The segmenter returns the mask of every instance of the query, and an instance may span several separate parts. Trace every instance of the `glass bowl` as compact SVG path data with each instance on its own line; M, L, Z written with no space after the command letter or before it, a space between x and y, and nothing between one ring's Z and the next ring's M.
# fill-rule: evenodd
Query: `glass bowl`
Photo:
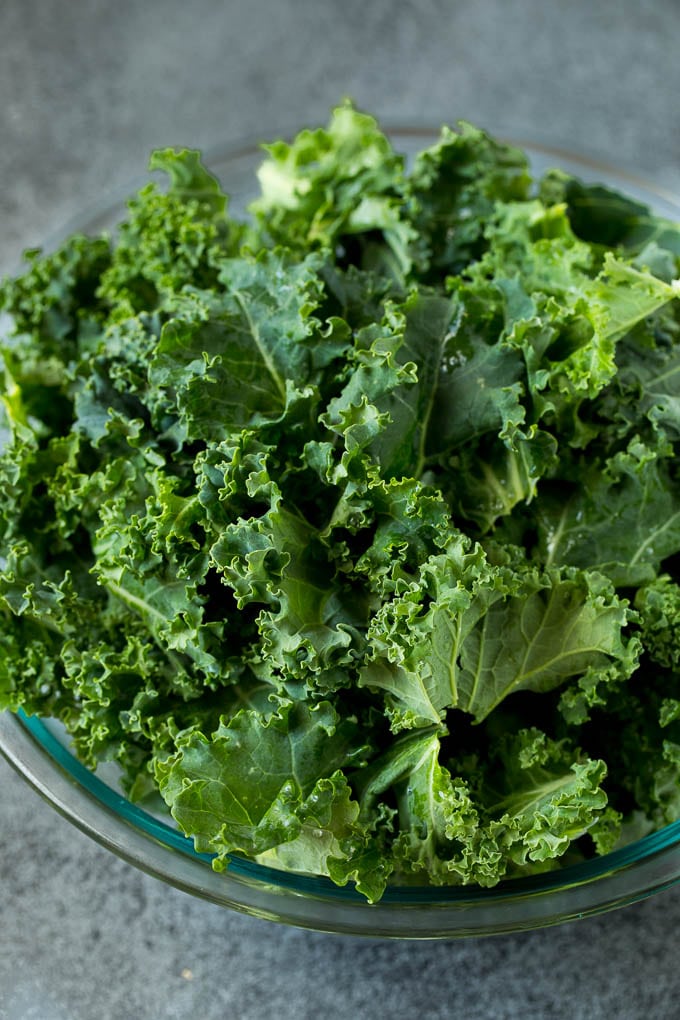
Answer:
M389 887L379 903L371 905L351 887L339 888L327 879L267 867L233 854L227 872L213 872L209 855L195 852L193 843L164 819L130 802L119 792L112 766L103 766L96 774L84 767L72 754L61 728L52 721L0 712L0 751L29 784L77 827L133 865L189 893L248 914L321 931L379 937L429 939L487 935L542 927L622 907L668 887L680 880L680 821L605 856L533 877L505 881L490 890L476 887ZM635 177L563 151L520 142L538 174L555 165L588 181L605 183L653 206L658 213L680 220L680 201ZM252 196L255 170L262 157L256 145L207 153L206 161L231 196L231 209L240 210ZM91 232L113 227L122 214L122 198L68 225L60 237L76 230ZM408 157L437 138L433 127L390 131L395 146Z

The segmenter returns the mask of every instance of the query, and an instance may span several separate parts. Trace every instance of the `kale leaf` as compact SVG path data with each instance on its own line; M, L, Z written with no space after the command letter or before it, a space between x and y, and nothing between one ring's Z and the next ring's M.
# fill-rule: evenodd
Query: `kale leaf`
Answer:
M142 187L114 238L74 236L53 253L29 252L26 272L0 285L3 428L7 439L0 457L0 707L58 718L87 766L116 761L131 799L161 795L178 826L222 869L237 852L276 867L326 876L377 901L388 883L493 884L602 852L680 817L680 229L635 200L554 170L534 184L525 154L467 123L448 129L408 167L374 119L345 103L333 112L329 125L268 146L247 223L235 219L220 185L193 150L155 152L149 166L167 174L167 187Z

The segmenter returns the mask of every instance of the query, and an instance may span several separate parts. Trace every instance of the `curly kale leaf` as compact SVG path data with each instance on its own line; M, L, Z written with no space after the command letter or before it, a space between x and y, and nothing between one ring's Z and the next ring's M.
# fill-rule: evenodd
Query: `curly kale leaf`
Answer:
M333 112L328 126L267 147L248 223L234 221L223 189L193 150L159 150L150 163L167 178L130 199L125 220L111 237L73 237L52 253L30 252L25 273L0 285L3 450L0 459L0 706L60 719L85 764L116 761L131 799L161 795L180 828L222 869L237 852L273 867L326 876L377 901L389 883L491 885L603 852L680 817L680 476L679 229L631 199L555 172L533 187L525 154L463 122L407 165L373 118L345 103Z

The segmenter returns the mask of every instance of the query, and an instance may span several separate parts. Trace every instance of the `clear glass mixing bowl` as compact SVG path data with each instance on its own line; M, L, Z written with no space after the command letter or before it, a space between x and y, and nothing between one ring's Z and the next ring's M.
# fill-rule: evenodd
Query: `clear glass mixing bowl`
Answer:
M484 935L543 927L624 906L669 887L680 880L680 821L606 856L530 878L509 880L492 888L390 887L380 902L371 906L352 887L340 888L323 878L277 870L234 856L226 873L212 871L210 856L195 852L192 841L174 829L171 822L129 802L119 791L110 766L91 773L71 754L66 737L53 722L3 712L0 716L0 750L21 775L64 816L104 846L141 869L185 891L245 913L321 931L396 938L447 938ZM589 181L604 182L652 205L660 214L680 220L680 201L627 174L561 151L519 142L529 153L536 174L556 165ZM220 179L237 212L252 196L261 153L254 145L207 154L207 163ZM113 227L122 214L122 202L116 202L67 226L64 235L78 229L87 233ZM437 133L432 127L390 131L397 149L410 156L434 140Z

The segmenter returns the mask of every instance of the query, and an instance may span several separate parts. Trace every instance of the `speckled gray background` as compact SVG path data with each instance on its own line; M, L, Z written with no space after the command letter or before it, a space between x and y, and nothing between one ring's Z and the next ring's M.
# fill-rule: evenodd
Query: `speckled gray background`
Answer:
M1 0L0 16L0 270L16 264L22 248L37 244L74 215L143 173L150 147L175 144L201 146L273 134L324 118L331 104L347 93L391 123L467 118L508 134L577 149L639 171L668 188L680 190L680 138L677 103L680 92L680 5L674 0L573 0L569 4L538 0L420 0L408 4L387 0L145 0ZM412 1017L511 1020L530 1016L539 1020L673 1020L680 1015L680 974L677 967L680 889L603 918L532 934L448 944L370 942L296 931L221 910L159 884L103 851L57 816L0 761L0 1020L218 1020L304 1020L322 1015L332 1020Z

